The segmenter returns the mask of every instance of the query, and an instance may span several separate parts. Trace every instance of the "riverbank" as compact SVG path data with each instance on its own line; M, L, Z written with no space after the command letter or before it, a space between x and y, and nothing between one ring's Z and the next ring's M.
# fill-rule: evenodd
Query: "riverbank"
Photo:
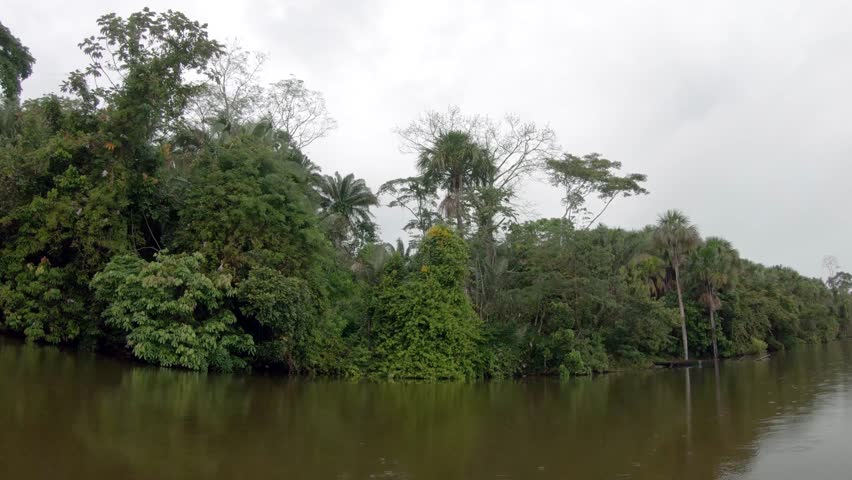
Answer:
M10 332L0 330L0 340L5 344L55 350L68 355L82 354L89 355L101 361L108 361L129 367L156 367L136 358L124 349L102 349L86 350L67 345L53 345L27 342L26 337ZM244 371L232 372L225 375L231 377L254 376L311 380L312 379L378 382L428 383L432 382L445 383L446 380L408 379L391 379L374 376L318 375L293 374L280 369L252 368ZM642 365L635 364L623 365L601 372L574 375L573 378L585 378L611 374L620 375L641 374L649 371L688 368L706 368L715 366L713 358L685 360L681 359L657 359ZM506 378L486 378L472 379L473 383L510 380L523 381L536 381L550 379L568 380L570 377L560 376L558 371L550 374L522 375ZM768 361L773 355L782 354L786 350L778 350L734 357L720 358L718 364L743 361ZM792 350L817 346L822 344L802 344ZM836 342L851 342L850 337L837 338ZM174 371L188 371L179 368Z

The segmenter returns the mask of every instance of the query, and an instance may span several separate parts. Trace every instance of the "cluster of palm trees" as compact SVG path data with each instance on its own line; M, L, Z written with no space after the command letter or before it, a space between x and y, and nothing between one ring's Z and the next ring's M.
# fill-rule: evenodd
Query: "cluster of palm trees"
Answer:
M711 328L714 359L718 359L718 351L715 315L721 306L720 289L730 286L734 280L739 266L739 257L737 252L727 240L710 236L703 242L696 226L691 223L686 215L677 210L669 210L659 217L653 236L654 245L661 253L673 274L678 303L681 325L684 359L689 360L689 347L683 296L682 276L684 268L688 268L689 273L701 292L699 300L708 309Z
M421 149L417 161L420 176L388 182L382 190L387 192L391 186L398 190L403 180L416 183L417 198L434 194L441 189L447 193L437 206L437 212L447 219L453 220L459 232L465 232L467 225L468 210L475 199L472 189L488 179L495 170L495 166L487 151L476 143L469 134L461 131L449 131L438 136L430 146ZM332 217L341 223L345 235L352 236L372 224L371 207L378 205L378 199L361 179L357 179L351 174L343 176L336 172L333 176L323 176L317 187L322 197L322 208L324 217ZM415 226L424 232L437 217L433 215L422 215L421 211L414 214L423 217ZM424 205L418 205L417 209L422 209Z

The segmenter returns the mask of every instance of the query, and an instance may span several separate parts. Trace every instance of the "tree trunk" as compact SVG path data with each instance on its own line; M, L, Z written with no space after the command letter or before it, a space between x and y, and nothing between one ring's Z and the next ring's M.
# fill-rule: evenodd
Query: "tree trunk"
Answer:
M682 340L684 352L684 359L689 360L688 340L684 307L683 303L681 287L679 280L679 268L677 264L674 264L675 279L679 308L681 319Z
M712 332L712 344L713 348L714 360L718 360L717 335L716 330L715 313L715 309L711 305L710 312L710 320Z
M457 179L455 189L456 187L456 214L457 226L459 234L463 239L463 227L464 223L463 218L463 202L462 197L463 185L461 179Z

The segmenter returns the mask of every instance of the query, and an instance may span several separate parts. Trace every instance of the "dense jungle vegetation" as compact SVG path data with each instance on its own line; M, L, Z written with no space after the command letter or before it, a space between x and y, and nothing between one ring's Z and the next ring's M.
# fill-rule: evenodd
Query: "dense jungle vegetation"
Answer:
M852 276L831 263L828 281L805 277L786 267L765 267L745 259L723 238L705 238L681 211L664 212L657 223L635 232L601 225L603 212L629 197L648 194L645 174L621 173L621 163L597 154L576 155L559 150L553 130L509 115L499 120L458 111L428 112L397 132L416 165L417 176L390 180L373 192L356 174L324 173L302 150L336 127L321 94L292 78L266 85L258 79L265 57L209 39L205 26L178 13L142 11L124 18L111 14L97 20L97 32L79 45L91 63L70 74L57 94L21 102L21 81L31 75L35 60L14 34L0 24L0 82L4 99L0 119L0 330L30 340L126 355L156 365L201 370L275 369L293 373L400 378L492 378L539 374L577 375L648 364L656 359L744 355L832 339L849 332ZM563 217L520 222L517 213L519 183L541 175L563 191ZM407 244L382 244L370 209L382 204L408 211Z

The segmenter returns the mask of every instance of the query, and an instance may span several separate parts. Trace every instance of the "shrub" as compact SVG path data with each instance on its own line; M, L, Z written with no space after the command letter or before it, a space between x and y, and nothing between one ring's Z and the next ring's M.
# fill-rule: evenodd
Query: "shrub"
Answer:
M223 307L223 300L230 290L230 279L225 275L218 276L202 274L203 256L197 253L189 255L171 255L160 253L152 263L132 255L117 256L91 282L98 299L107 305L103 314L108 325L116 327L126 333L127 344L134 356L147 362L167 367L176 366L196 370L208 370L230 371L247 367L246 357L252 355L255 349L251 337L235 328L236 318L232 312Z

